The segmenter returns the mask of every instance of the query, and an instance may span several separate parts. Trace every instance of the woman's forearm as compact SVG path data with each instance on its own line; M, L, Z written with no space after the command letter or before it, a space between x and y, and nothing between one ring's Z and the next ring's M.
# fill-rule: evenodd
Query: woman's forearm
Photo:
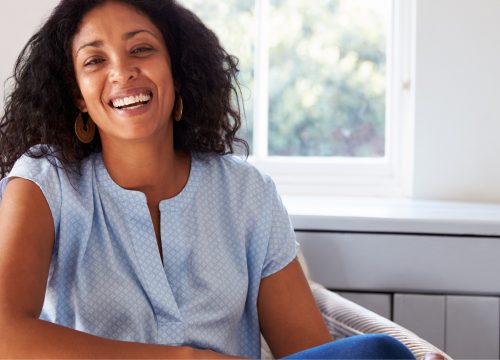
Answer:
M179 359L194 358L232 358L228 356L209 350L200 350L185 346L178 347L110 340L37 319L24 318L20 319L12 319L0 322L0 332L2 336L0 343L0 358L109 358L175 358Z

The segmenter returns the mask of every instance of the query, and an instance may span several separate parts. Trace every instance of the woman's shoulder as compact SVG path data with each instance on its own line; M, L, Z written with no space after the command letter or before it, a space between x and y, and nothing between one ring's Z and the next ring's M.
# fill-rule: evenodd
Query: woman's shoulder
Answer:
M26 151L15 163L8 175L8 177L27 177L40 178L48 176L51 177L57 177L62 164L58 159L58 153L51 147L47 145L35 145Z
M234 209L240 209L236 213L243 209L250 213L258 213L264 208L268 207L275 202L279 196L275 185L271 177L263 173L254 165L244 158L234 155L212 155L201 161L203 168L200 184L203 189L202 193L219 199L228 207Z
M262 172L253 164L244 157L232 154L228 154L224 155L197 155L198 160L206 170L212 178L214 177L224 181L226 183L234 183L237 185L244 185L255 184L255 185L268 187L273 183L270 177Z
M67 162L63 162L64 156L59 152L50 146L46 145L35 145L27 151L16 161L11 170L5 178L1 180L0 186L0 190L4 187L10 178L18 177L33 181L41 187L72 189L76 190L81 182L86 177L86 173L91 172L95 162L95 153L89 156L78 163L72 164Z
M40 188L50 207L56 226L58 222L60 211L60 206L62 194L60 174L61 170L61 165L54 151L50 147L42 145L38 145L32 147L21 156L16 162L7 176L0 180L0 201L1 201L9 181L14 178L21 178L30 181Z

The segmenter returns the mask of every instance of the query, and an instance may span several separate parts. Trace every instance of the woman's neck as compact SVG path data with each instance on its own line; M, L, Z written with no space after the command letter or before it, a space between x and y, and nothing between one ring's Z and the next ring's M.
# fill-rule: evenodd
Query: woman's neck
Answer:
M180 150L174 150L173 145L163 141L157 144L149 143L121 144L108 142L103 144L103 157L104 163L112 179L120 186L126 189L144 192L150 206L157 206L160 201L177 195L184 187L189 177L191 159L190 154Z

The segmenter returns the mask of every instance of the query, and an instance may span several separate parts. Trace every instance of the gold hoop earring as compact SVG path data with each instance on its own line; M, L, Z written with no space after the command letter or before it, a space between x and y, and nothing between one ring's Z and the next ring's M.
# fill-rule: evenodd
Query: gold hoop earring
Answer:
M86 144L91 143L95 136L96 127L89 115L86 121L84 120L81 112L77 117L75 123L75 131L76 135L80 142Z
M183 113L183 101L181 95L177 95L176 97L174 113L174 117L175 121L179 122L181 120Z

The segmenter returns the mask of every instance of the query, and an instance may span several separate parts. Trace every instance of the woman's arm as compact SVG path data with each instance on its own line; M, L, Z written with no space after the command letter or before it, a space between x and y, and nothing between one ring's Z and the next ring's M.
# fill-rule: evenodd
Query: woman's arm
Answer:
M0 358L6 358L175 358L222 358L227 356L208 350L198 350L188 347L176 347L126 342L110 340L91 335L44 321L38 319L43 305L54 239L54 228L52 216L47 202L40 189L33 182L15 177L7 185L0 208Z
M296 258L283 269L261 280L258 301L258 308L261 331L269 345L275 357L281 357L325 343L333 340L324 322L321 314L317 307L310 289L299 262Z

